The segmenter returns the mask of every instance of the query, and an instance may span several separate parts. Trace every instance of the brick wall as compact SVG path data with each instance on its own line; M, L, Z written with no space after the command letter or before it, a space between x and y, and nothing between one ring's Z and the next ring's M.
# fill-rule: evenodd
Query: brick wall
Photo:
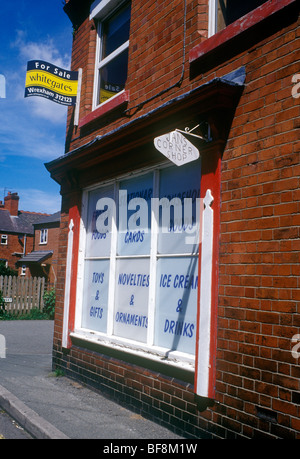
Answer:
M133 119L177 95L196 87L216 76L221 76L245 65L246 77L245 87L235 114L222 160L218 328L216 364L216 401L211 403L195 399L192 384L157 372L136 367L117 358L86 350L78 345L65 352L61 351L61 332L63 308L64 275L68 219L68 197L63 197L62 231L60 274L54 345L54 365L63 366L68 374L107 392L143 413L176 429L181 428L189 435L221 438L300 438L299 404L300 398L300 368L297 360L292 357L292 337L299 332L300 320L299 251L300 245L299 224L300 220L299 197L300 174L299 157L299 125L300 101L291 96L293 75L299 72L299 22L290 17L290 21L274 25L274 32L258 35L236 53L211 61L204 71L191 78L187 61L182 85L149 102L129 118ZM128 83L130 94L129 109L177 81L181 74L182 46L181 40L183 1L163 2L158 15L153 7L156 3L149 0L142 3L133 1L132 22L132 33L139 32L139 38L133 37L130 43L131 58ZM87 21L74 38L73 67L82 66L85 72L80 117L84 116L91 109L91 89L86 86L92 79L92 65L96 34L92 24ZM204 39L207 33L207 2L187 1L187 50ZM70 143L70 149L83 145L97 134L103 133L128 120L128 114L81 137L71 128L74 141ZM84 53L78 51L84 45Z
M0 258L8 261L8 266L12 269L17 270L16 264L22 256L24 249L24 237L21 239L19 239L18 235L2 231L1 235L2 234L6 234L8 236L7 241L7 245L0 244ZM26 238L26 254L33 250L33 236L27 235Z
M8 192L8 194L4 199L4 208L8 210L11 216L16 216L18 215L19 197L17 193L14 193Z
M220 257L219 346L218 359L220 402L228 406L221 421L229 423L234 431L252 436L260 429L274 435L293 437L299 429L299 407L293 403L293 397L299 393L299 366L291 354L291 339L299 330L299 247L299 210L299 122L300 102L291 97L291 77L300 69L296 54L299 44L299 29L293 24L283 35L280 31L262 43L257 44L248 55L241 56L241 62L246 63L247 80L245 90L235 116L222 163L222 195ZM257 419L257 406L271 411L277 420L277 424Z
M66 208L68 205L68 201L64 198L62 202L61 218L60 223L60 238L58 250L58 267L57 272L56 295L55 317L54 336L54 346L58 345L61 349L63 322L64 296L64 280L66 268L66 259L67 247L68 233L69 219L68 212Z
M60 228L52 227L50 225L44 228L47 229L47 244L40 244L40 237L41 229L35 229L34 246L33 250L38 251L45 251L49 250L53 251L52 257L45 261L47 265L44 270L40 265L33 266L30 268L31 276L43 276L47 273L48 283L53 284L57 281L58 259L58 252L60 237Z

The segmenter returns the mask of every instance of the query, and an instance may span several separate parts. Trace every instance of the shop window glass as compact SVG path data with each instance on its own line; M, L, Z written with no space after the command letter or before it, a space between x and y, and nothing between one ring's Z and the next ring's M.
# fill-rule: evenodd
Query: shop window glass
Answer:
M116 293L115 297L114 322L113 335L145 343L147 342L148 314L149 280L149 266L150 259L148 258L140 258L118 259L116 267Z
M110 266L109 260L105 259L100 260L86 260L85 265L84 279L85 291L83 303L82 326L84 328L93 330L105 333L107 329L108 296L109 265Z
M160 175L159 198L161 200L166 198L165 204L162 204L160 211L160 229L158 239L158 251L160 254L175 253L190 253L197 252L198 248L198 244L194 245L186 242L189 232L194 235L194 228L197 217L196 199L200 197L200 188L199 171L194 166L192 162L185 167L186 172L183 176L181 168L175 167L169 168L161 171ZM163 212L170 211L170 220L167 213L165 220L168 226L164 223ZM190 200L191 208L190 213L187 202L184 207L184 199Z
M186 257L170 258L166 257L158 260L157 271L157 280L156 289L157 293L156 300L155 333L155 344L161 347L169 349L170 351L175 350L191 354L194 354L195 344L198 278L198 257Z
M107 231L98 231L99 228L98 219L104 212L107 212L107 223L111 222L113 217L112 213L114 209L104 205L102 209L99 208L98 203L113 202L114 196L114 187L103 187L89 193L86 227L85 256L84 267L84 285L85 293L83 297L82 318L82 327L93 330L105 333L107 329L108 301L108 291L109 279L111 236L111 227L107 226Z
M153 174L147 174L147 175L132 179L120 182L119 191L119 203L118 248L118 255L150 255L151 231L151 199L153 196Z
M102 333L105 339L111 337L129 343L143 343L146 347L160 349L164 352L179 351L194 357L195 345L197 297L198 283L199 211L200 205L200 164L190 164L178 168L174 166L149 172L130 178L115 181L111 185L85 192L84 197L86 204L84 261L83 266L82 297L78 306L81 310L81 328ZM98 225L102 217L105 227ZM172 201L175 196L178 200Z

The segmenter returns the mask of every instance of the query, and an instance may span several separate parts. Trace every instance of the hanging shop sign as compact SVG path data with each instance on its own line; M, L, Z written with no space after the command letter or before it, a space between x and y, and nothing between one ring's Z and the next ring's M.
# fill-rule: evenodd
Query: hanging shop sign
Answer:
M65 70L47 62L38 60L32 60L27 63L27 69L25 87L25 97L38 96L46 98L59 104L69 106L76 105L78 82L78 72Z
M185 164L198 159L199 157L199 150L183 135L178 131L176 130L161 136L155 138L154 141L155 148L159 151L171 161L178 166L181 166Z

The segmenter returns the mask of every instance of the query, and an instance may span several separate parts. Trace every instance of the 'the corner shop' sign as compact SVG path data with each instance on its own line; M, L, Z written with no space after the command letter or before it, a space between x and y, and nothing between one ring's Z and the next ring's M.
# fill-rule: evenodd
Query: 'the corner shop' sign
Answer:
M184 135L177 131L173 131L166 134L155 138L154 141L155 148L159 151L171 161L178 166L180 166L195 160L199 158L199 151L192 143L188 141Z

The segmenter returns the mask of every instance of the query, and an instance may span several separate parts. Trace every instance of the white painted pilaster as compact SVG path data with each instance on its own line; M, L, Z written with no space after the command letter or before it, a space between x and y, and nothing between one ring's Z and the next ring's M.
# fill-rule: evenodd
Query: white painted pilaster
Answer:
M73 244L73 240L74 232L73 234L74 223L72 218L69 225L68 242L67 252L66 269L65 284L64 307L63 324L62 347L68 348L68 334L69 317L70 295L71 278L72 268L72 262Z
M198 365L196 369L197 375L196 379L197 383L195 391L199 396L208 397L209 372L210 368L210 351L211 329L211 308L212 286L212 271L213 249L213 209L210 207L213 201L213 197L209 188L204 199L204 209L202 219L202 231L201 270L200 295L200 315L198 327L199 327L199 340L197 344Z

